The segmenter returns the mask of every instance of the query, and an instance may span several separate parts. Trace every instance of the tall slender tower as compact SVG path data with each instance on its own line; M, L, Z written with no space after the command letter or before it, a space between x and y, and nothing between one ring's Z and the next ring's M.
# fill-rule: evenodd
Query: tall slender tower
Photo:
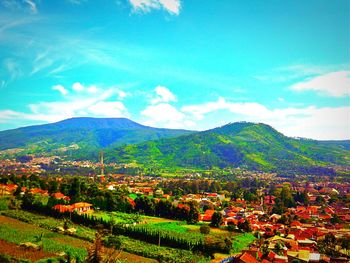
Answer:
M98 175L97 176L100 182L104 182L105 181L104 166L104 157L103 152L102 150L99 154L100 162L101 169L101 173Z
M104 155L102 150L100 153L100 160L101 170L101 174L99 175L104 176Z

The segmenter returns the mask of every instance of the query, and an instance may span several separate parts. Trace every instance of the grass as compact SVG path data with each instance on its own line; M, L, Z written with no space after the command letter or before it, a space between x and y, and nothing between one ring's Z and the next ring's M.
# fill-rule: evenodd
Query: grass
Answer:
M37 236L43 235L42 238L43 249L45 252L58 253L63 252L71 254L74 258L78 258L82 261L86 258L87 254L86 245L85 243L85 247L77 247L84 245L83 241L78 240L77 246L74 246L65 244L65 240L72 242L76 242L72 237L66 236L43 229L26 223L20 222L16 220L0 216L0 235L1 239L12 243L19 244L25 242L29 242L36 243ZM62 241L55 240L57 237Z
M251 233L243 233L245 234L241 234L234 236L232 246L232 252L234 253L238 253L244 249L248 247L248 245L252 243L255 239L254 235Z
M106 221L108 221L112 219L116 222L114 223L130 224L138 220L142 223L147 224L161 223L168 222L180 222L174 220L156 217L142 215L125 213L121 212L104 212L100 211L98 212L94 212L93 216L97 217L98 218L102 218Z
M5 229L1 230L2 224L0 224L0 238L10 242L18 243L35 241L35 236L44 233L43 238L44 250L57 253L57 250L61 251L70 252L74 256L81 252L80 258L85 259L86 255L87 255L86 248L92 244L84 240L94 240L96 230L75 224L70 224L70 227L73 227L77 230L75 234L76 238L49 231L57 226L63 226L63 220L61 220L21 210L16 211L12 210L9 210L0 212L4 215L11 217L12 218L4 217L0 217L10 222L10 226ZM130 253L134 253L129 249L125 249L121 255L121 259L127 262L156 262L147 258L143 258L141 252L141 257ZM85 252L74 251L77 247ZM132 239L128 239L130 244L134 241ZM22 231L20 235L16 235L20 231ZM11 219L13 218L17 218L19 220ZM125 243L122 247L126 247ZM25 231L20 230L23 228ZM26 223L20 221L22 221L28 222Z
M159 246L124 236L120 236L122 243L123 251L135 254L144 257L156 259L161 259L167 262L205 262L209 261L202 256L194 255L191 251ZM21 210L18 211L9 210L0 212L4 215L34 224L27 227L31 229L32 227L41 226L47 229L53 229L54 227L63 225L63 220L61 220ZM174 223L172 220L170 224L168 219L167 222L157 222L149 225L153 227L169 229L182 233L181 231L186 231L181 222ZM76 236L84 239L89 238L93 238L95 234L95 230L93 229L74 224L70 226L77 229ZM79 241L79 239L62 235L43 229L41 230L46 232L44 237L53 239L54 242L58 242L63 238L71 238ZM116 212L110 213L99 213L100 216L119 216L119 218L125 218L119 220L123 220L131 214L128 214ZM125 260L128 262L147 262L138 260L131 261ZM49 243L47 247L53 247ZM149 217L143 216L144 219ZM68 243L66 239L64 243ZM146 258L142 259L146 261Z
M163 222L159 223L155 223L151 225L153 229L169 231L171 231L179 233L183 233L188 232L188 228L186 228L182 222Z

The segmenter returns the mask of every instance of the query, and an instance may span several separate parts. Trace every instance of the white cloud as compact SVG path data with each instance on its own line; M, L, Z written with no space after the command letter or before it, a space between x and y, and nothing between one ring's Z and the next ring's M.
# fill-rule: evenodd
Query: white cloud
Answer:
M114 88L104 89L92 86L82 89L86 91L84 94L79 93L69 94L69 91L61 85L56 85L51 88L65 95L61 101L33 103L28 105L29 112L20 112L9 110L0 111L0 122L4 122L19 119L40 121L47 122L52 122L74 117L90 116L93 117L129 117L128 110L122 102L116 100L117 94L116 90ZM75 86L80 87L81 84L77 82ZM93 92L88 90L94 87Z
M180 0L129 0L130 3L135 11L148 12L149 12L153 9L159 9L163 8L164 9L170 13L175 15L179 15L180 10L181 6Z
M52 90L56 90L58 91L63 95L67 95L69 93L67 89L66 89L61 85L56 85L52 87Z
M290 89L297 91L305 91L310 90L315 91L320 94L335 97L342 97L346 96L350 94L350 71L337 71L315 77L299 83L294 84Z
M118 97L120 100L121 100L128 96L129 95L131 94L125 92L121 90L119 90L117 91Z
M37 9L36 3L34 1L28 0L24 0L25 3L28 4L30 9L32 13L37 13L38 10Z
M89 86L87 89L87 90L89 93L93 93L94 94L98 92L99 90L96 86L92 85L94 86Z
M73 90L79 92L85 90L85 88L81 83L77 82L75 82L72 86Z
M87 110L91 113L96 116L115 117L119 117L126 116L127 111L126 108L122 102L116 101L110 101L106 102L104 101L100 101L90 106Z
M158 96L151 101L152 104L155 104L165 102L169 102L173 101L173 102L177 101L176 97L170 90L163 86L157 86L155 89L155 91Z
M141 112L141 116L142 115L148 118L148 120L144 123L147 125L160 127L173 128L182 128L187 125L192 123L188 122L184 123L186 115L185 114L179 111L173 106L169 104L165 103L159 103L161 104L147 106L146 109Z
M279 130L287 135L292 136L310 138L323 140L336 139L350 139L350 107L328 107L318 108L312 107L305 110L304 113L305 114L303 118L294 118L287 116L289 119L294 120L290 123L285 123L284 126L281 126L276 123L275 127L281 129Z
M218 120L222 119L219 111L227 111L233 114L227 122L238 121L260 122L268 124L272 126L281 132L288 136L301 137L317 139L350 139L350 107L346 106L342 107L327 107L317 108L313 106L298 108L289 107L283 108L270 109L261 104L252 102L237 103L227 102L224 98L220 98L216 101L195 105L186 106L182 107L181 111L186 114L192 116L195 120L205 122L206 115L210 113L215 114Z
M181 5L180 4L180 0L159 0L160 4L167 10L168 10L168 12L178 15L180 10Z

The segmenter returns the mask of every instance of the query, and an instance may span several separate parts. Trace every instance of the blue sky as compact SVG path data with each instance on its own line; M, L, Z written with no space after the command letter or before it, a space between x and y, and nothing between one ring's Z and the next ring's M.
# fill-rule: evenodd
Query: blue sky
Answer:
M0 0L0 130L51 122L78 116L105 117L126 117L149 126L203 130L237 121L250 121L267 123L289 136L304 137L318 139L350 139L350 61L349 20L350 6L347 0L266 1L256 0L223 0L219 1L171 0Z

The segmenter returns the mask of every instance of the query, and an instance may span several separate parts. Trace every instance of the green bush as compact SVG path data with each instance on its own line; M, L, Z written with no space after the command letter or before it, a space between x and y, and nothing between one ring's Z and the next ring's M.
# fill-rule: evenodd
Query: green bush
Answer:
M200 232L203 234L209 234L211 229L210 228L208 225L201 225L200 228Z
M10 256L2 254L0 254L0 262L5 263L11 263L11 259Z
M8 204L9 203L7 198L3 197L1 198L0 199L0 211L7 210L9 209Z
M234 232L236 230L236 226L231 224L229 225L227 225L227 230L230 232Z

